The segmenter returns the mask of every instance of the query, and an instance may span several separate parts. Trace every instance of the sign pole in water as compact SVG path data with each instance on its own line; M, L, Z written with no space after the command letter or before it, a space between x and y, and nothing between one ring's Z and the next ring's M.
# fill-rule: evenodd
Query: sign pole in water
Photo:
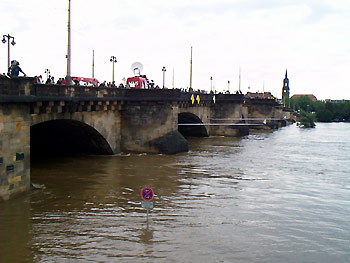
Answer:
M153 209L153 202L152 200L154 196L154 193L152 189L147 187L141 190L141 196L143 200L141 202L142 207L146 209L147 213L147 227L148 225L148 218L149 210Z

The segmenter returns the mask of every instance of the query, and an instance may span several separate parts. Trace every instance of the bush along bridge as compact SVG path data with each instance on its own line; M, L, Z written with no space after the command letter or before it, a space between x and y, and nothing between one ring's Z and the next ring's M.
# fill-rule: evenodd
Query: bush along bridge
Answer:
M274 99L247 99L241 94L208 94L193 92L186 92L176 89L127 89L33 84L33 78L8 78L0 75L0 200L7 200L16 195L30 190L30 159L44 156L79 153L109 155L121 152L130 153L153 153L174 154L188 151L187 136L231 136L236 137L249 135L249 129L276 129L294 121L294 117L288 112Z

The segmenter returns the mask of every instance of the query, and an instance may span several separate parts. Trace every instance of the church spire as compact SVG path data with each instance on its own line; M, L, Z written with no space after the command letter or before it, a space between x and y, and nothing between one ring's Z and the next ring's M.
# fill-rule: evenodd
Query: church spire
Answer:
M289 84L289 80L287 76L287 70L286 68L285 79L283 81L282 96L282 100L285 107L286 107L286 103L289 102L290 90Z

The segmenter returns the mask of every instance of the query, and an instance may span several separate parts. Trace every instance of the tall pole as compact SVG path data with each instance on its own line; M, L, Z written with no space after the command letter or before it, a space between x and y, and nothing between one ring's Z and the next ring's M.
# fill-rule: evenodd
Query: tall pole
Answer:
M173 67L173 71L172 82L172 87L174 90L174 69Z
M165 87L165 75L166 69L164 65L162 69L163 73L163 90Z
M68 0L68 37L67 54L67 77L70 77L71 75L71 27L70 22L71 24L70 17L70 8L71 0Z
M10 41L12 38L11 44L14 45L16 44L14 40L14 37L8 34L7 35L3 35L3 39L2 41L5 45L6 41L7 41L8 45L8 53L7 66L7 70L10 66ZM7 37L7 40L6 39Z
M9 38L7 42L8 42L8 59L7 62L8 60L7 70L10 66L10 43Z
M241 68L239 68L239 93L241 93Z
M211 83L211 93L213 93L213 77L212 76L210 77Z
M115 56L111 56L110 60L112 63L112 83L114 83L114 65L117 61L116 57Z
M112 83L114 83L114 62L112 62Z
M191 90L192 86L192 47L191 45L191 50L190 65L190 87L189 87Z
M92 78L94 78L94 51L93 49L92 62Z
M265 92L265 86L264 88L265 84L265 80L263 83L263 96Z

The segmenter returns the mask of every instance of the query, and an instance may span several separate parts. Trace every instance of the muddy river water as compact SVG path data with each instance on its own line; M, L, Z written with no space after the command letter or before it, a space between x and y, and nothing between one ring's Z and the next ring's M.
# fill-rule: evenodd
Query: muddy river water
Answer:
M350 124L320 124L314 129L300 129L295 126L286 127L273 132L252 134L244 138L209 137L211 138L190 138L190 152L173 155L156 155L138 154L50 159L32 164L31 181L45 188L0 204L0 262L221 262L333 262L349 262L350 256ZM140 205L142 188L147 186L155 190L154 209L150 212L148 227L146 221L146 212Z

